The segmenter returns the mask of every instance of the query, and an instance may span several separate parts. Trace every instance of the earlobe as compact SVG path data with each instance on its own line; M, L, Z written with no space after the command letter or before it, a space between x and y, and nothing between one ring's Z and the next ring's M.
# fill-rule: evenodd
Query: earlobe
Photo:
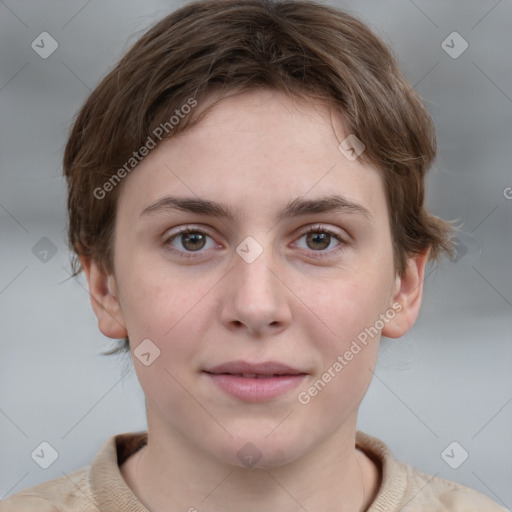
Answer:
M424 273L426 264L428 257L428 249L422 253L411 257L407 261L406 270L402 276L397 276L393 300L393 304L400 304L401 308L394 307L398 312L393 319L386 324L382 331L383 336L391 338L398 338L406 334L415 323L419 313L422 300Z
M108 273L92 258L81 256L80 259L84 268L88 283L91 303L93 309L95 314L98 319L98 326L101 332L106 336L113 339L120 339L127 336L127 332L122 312L119 301L115 279L113 275Z

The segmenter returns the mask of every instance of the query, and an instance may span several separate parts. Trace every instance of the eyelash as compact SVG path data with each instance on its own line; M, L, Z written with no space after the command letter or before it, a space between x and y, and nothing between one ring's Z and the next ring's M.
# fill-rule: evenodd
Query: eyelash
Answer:
M190 258L198 258L205 251L185 251L177 250L170 246L170 243L180 236L186 234L192 233L197 234L197 233L212 237L206 232L201 229L192 227L184 227L177 232L166 238L163 242L165 249L172 253L181 257ZM340 237L340 235L331 230L320 225L314 225L309 228L300 235L299 239L311 233L325 233L337 239L340 243L336 248L326 251L311 251L318 254L313 257L318 258L330 257L335 253L342 252L347 244L345 240Z

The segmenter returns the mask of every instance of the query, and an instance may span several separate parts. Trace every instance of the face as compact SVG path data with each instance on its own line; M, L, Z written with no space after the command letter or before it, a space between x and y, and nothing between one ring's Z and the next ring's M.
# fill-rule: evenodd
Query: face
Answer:
M252 457L260 467L277 466L298 458L342 434L354 430L357 410L371 380L382 329L391 331L401 314L397 301L401 281L395 277L388 207L381 172L358 159L351 161L337 147L349 135L341 118L334 118L322 104L305 104L274 91L253 91L222 100L199 124L156 148L123 182L118 207L114 251L114 274L108 278L108 292L118 305L109 312L129 335L132 352L145 354L132 360L146 398L148 423L153 439L168 439L217 460L242 466ZM100 320L100 327L107 336L122 337L121 333Z

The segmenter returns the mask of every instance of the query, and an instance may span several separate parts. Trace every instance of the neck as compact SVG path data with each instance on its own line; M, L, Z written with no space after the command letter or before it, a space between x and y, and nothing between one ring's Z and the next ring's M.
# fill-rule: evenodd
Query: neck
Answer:
M271 510L278 512L318 511L331 512L365 511L373 501L379 486L379 475L376 466L366 455L355 448L355 424L353 430L338 432L311 452L283 466L264 468L245 468L222 463L190 446L183 439L167 438L165 443L155 443L163 438L154 435L149 428L148 444L129 459L121 468L123 476L139 500L152 512L169 511L198 511L233 512L242 509L248 512Z

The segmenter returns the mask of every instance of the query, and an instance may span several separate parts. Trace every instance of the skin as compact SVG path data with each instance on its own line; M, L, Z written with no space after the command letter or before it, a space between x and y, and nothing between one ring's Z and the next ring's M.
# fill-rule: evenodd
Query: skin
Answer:
M133 350L148 337L160 350L160 356L147 367L133 356L134 367L146 398L149 444L127 460L120 470L137 497L153 512L162 510L257 511L362 511L370 505L380 485L378 467L354 446L358 408L368 388L376 362L380 335L374 337L306 406L298 402L297 393L308 389L350 346L354 338L398 302L403 309L383 327L382 336L401 337L414 324L420 308L426 253L410 259L404 276L395 275L389 213L381 171L357 159L351 162L337 148L348 134L342 116L332 114L322 103L303 103L276 91L258 90L233 96L218 103L198 125L154 149L122 183L115 233L113 274L106 274L95 261L82 258L100 331L114 340L129 335ZM300 387L268 401L250 404L233 398L213 385L202 369L236 359L281 362L309 373ZM175 210L140 216L146 207L165 195L201 197L221 203L237 211L234 221ZM355 212L316 213L280 220L276 218L277 211L295 198L317 199L335 192L368 209L369 217ZM249 235L264 249L255 261L249 264L236 253L236 247ZM165 245L165 241L181 227L190 225L208 236L194 246L179 236ZM236 454L248 441L257 447L262 457L252 469L244 466ZM317 234L328 228L335 233L323 246L316 239L307 241L306 228L320 224ZM187 251L197 257L185 258Z

